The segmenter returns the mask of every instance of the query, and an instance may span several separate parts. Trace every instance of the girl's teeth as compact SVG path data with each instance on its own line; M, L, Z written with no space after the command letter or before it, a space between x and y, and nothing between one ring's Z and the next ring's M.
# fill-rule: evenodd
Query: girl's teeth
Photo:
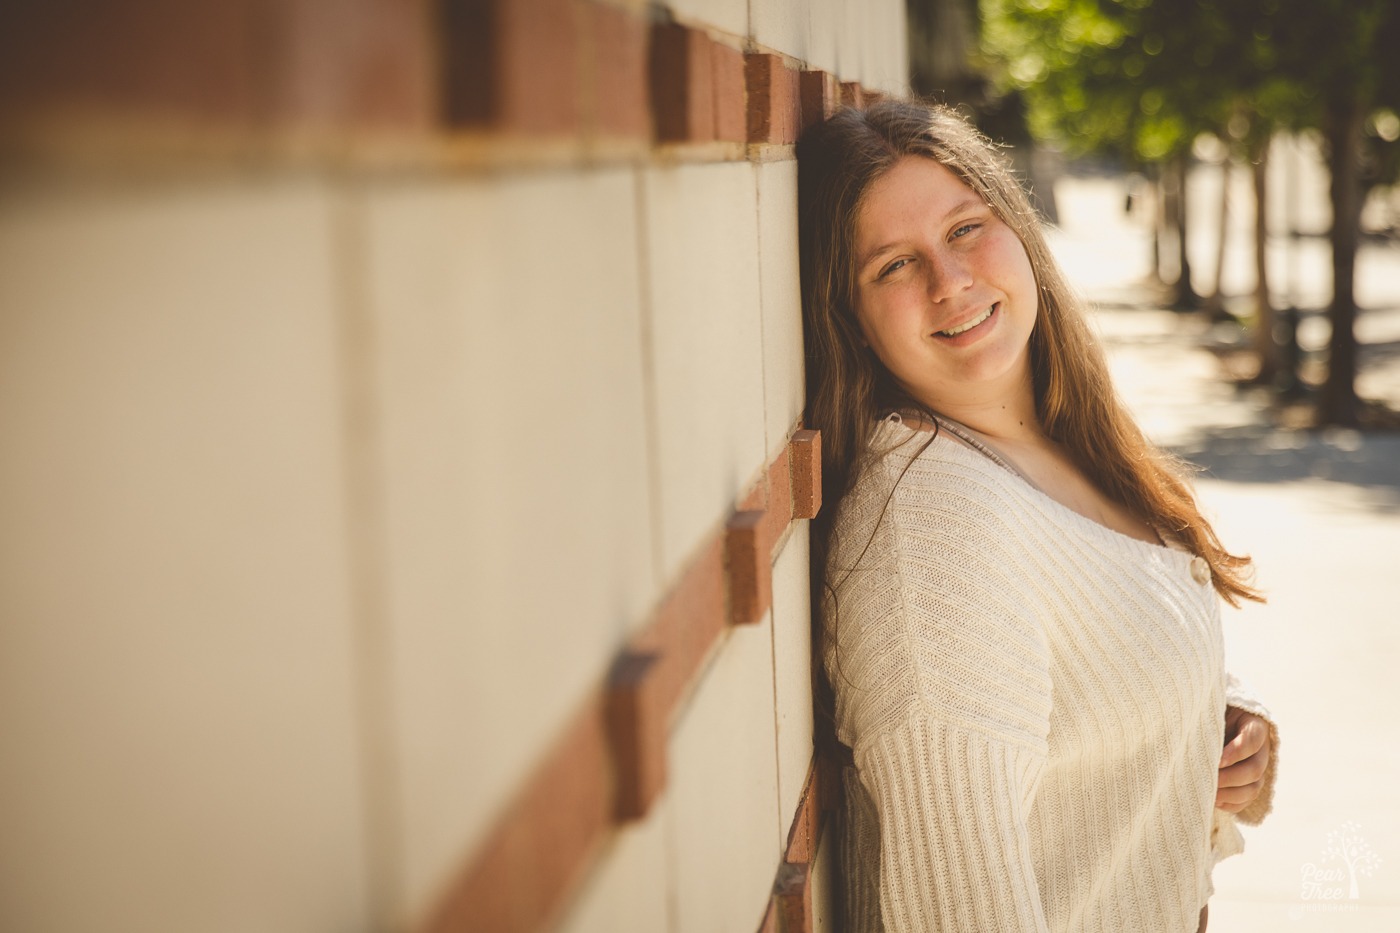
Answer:
M979 316L961 326L940 332L941 335L950 337L958 335L971 329L986 320L994 310L995 306L988 308Z

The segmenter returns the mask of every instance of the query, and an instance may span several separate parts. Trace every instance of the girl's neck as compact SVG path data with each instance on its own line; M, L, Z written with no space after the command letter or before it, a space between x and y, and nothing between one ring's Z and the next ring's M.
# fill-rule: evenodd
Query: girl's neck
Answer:
M1029 366L1020 373L1009 373L996 384L985 384L974 387L955 387L955 391L941 392L934 398L918 398L933 412L952 419L986 437L1010 443L1035 443L1045 437L1036 410L1035 390L1030 379Z
M961 397L944 397L923 400L933 412L954 420L988 438L1010 443L1034 443L1045 438L1038 416L1028 373L1025 379L1001 392L969 393Z
M937 412L960 423L987 438L1007 442L1033 442L1044 437L1033 404L1021 405L1004 402L977 405L943 406Z

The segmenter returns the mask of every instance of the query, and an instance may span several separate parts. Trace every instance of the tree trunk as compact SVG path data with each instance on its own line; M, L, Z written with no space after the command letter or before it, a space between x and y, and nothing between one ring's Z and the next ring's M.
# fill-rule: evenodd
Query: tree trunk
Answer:
M1267 174L1270 139L1266 134L1251 153L1253 185L1256 206L1254 230L1254 261L1256 274L1253 343L1258 359L1258 372L1256 381L1262 384L1272 384L1277 377L1279 358L1275 333L1275 316L1270 297L1267 267L1268 218L1267 209Z
M1155 164L1148 167L1147 172L1152 198L1152 222L1150 276L1150 283L1154 285L1162 285L1165 281L1162 270L1162 241L1166 234L1166 213L1165 188L1160 164Z
M1199 297L1192 286L1191 271L1187 247L1188 233L1187 191L1186 186L1189 161L1189 152L1182 152L1172 159L1171 173L1174 178L1174 219L1178 242L1179 272L1174 291L1174 305L1179 311L1199 307Z
M1155 209L1156 213L1151 244L1151 276L1153 284L1163 284L1161 242L1164 235L1165 225L1162 216L1161 194L1160 183L1158 183L1158 202Z
M1355 426L1359 423L1360 405L1355 389L1357 365L1357 344L1354 331L1356 312L1354 289L1355 264L1360 232L1361 192L1359 157L1365 110L1361 101L1355 98L1332 105L1325 129L1329 152L1333 220L1330 237L1332 246L1333 296L1328 312L1332 329L1327 378L1319 401L1318 424Z
M1218 219L1218 238L1216 244L1215 269L1216 273L1212 294L1205 300L1205 308L1214 317L1224 317L1224 299L1223 282L1228 240L1229 216L1229 192L1234 159L1228 154L1221 164L1221 182L1222 186Z

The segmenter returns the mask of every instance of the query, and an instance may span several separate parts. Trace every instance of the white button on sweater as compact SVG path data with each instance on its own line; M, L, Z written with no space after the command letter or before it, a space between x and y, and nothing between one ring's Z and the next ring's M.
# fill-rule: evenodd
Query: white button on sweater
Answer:
M848 768L842 855L849 931L877 931L1104 931L1195 931L1215 860L1242 848L1233 817L1213 808L1226 702L1265 714L1257 703L1238 695L1224 671L1218 597L1185 552L1125 537L1067 509L983 455L943 435L914 457L929 436L893 420L880 423L874 444L891 451L864 474L839 506L826 578L837 594L824 604L826 670L835 690L837 736L853 750L855 768ZM1266 791L1240 818L1255 823L1270 806L1272 765Z

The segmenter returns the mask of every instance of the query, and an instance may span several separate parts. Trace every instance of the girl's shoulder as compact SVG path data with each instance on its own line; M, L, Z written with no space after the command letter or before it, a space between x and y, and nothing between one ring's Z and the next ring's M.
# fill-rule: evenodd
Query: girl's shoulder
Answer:
M917 493L952 488L969 498L996 501L1014 491L1018 478L1006 465L943 426L893 413L877 423L868 443L865 456L851 493L887 494L896 489Z
M926 429L894 414L876 424L867 448L867 454L851 487L838 506L836 525L846 540L866 541L875 529L888 530L897 538L903 529L917 529L934 537L976 540L1013 533L1029 503L1019 486L1024 485L1014 474L947 432Z

